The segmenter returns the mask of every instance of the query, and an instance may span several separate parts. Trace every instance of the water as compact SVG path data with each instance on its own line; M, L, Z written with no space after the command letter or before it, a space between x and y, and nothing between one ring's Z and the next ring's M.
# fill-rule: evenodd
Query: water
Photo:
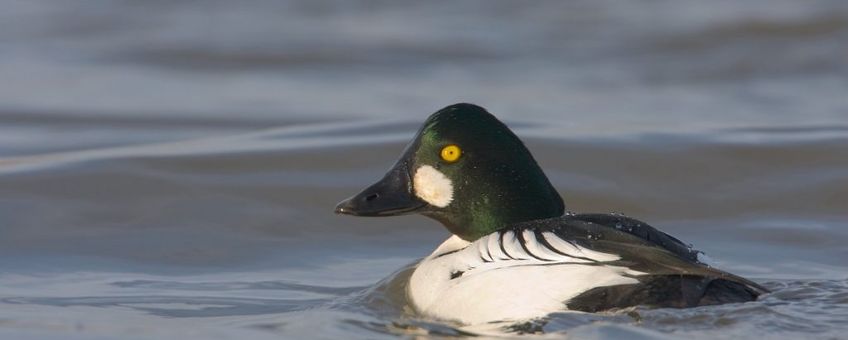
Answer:
M0 337L75 339L106 338L343 338L450 337L503 332L421 319L408 310L402 291L410 266L448 236L441 226L420 216L370 219L332 215L334 204L382 176L428 113L459 100L482 104L508 123L524 139L573 212L618 212L640 218L706 252L721 267L762 283L775 292L757 302L682 310L636 308L602 315L560 313L522 329L578 338L844 338L848 316L848 184L848 5L840 1L614 2L598 1L514 3L508 1L400 3L375 1L227 2L5 1L0 6L0 131Z

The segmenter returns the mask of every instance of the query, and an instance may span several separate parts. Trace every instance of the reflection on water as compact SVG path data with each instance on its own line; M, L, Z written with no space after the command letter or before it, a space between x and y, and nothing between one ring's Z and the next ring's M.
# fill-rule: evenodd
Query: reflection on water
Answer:
M842 337L848 317L848 219L846 215L848 159L848 81L848 6L839 1L684 4L666 1L619 3L599 1L516 3L509 2L423 3L305 1L301 2L110 2L60 3L36 0L6 3L1 11L0 100L0 336L11 338L394 338L400 335L458 336L540 331L579 338ZM486 105L523 137L572 211L621 212L643 219L708 253L722 267L765 284L775 292L754 303L679 310L630 309L604 314L561 313L525 324L468 327L419 318L407 307L403 290L412 264L448 236L435 222L414 216L385 219L356 219L332 215L333 205L382 175L429 112L460 100Z

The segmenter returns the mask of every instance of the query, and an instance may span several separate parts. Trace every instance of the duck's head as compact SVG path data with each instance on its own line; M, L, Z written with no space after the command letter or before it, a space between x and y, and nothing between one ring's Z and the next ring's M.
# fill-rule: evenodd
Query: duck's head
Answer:
M397 162L381 180L354 196L338 203L336 213L360 216L389 216L418 213L439 221L452 233L466 240L471 241L517 222L561 216L564 212L564 203L530 153L516 135L506 126L483 108L472 104L455 104L442 109L430 116L406 148Z

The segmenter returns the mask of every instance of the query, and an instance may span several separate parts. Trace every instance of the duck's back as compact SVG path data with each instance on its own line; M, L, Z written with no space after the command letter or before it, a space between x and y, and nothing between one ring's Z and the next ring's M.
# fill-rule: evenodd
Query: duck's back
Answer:
M468 324L494 321L527 319L566 309L592 312L637 305L664 307L685 307L752 300L766 290L752 282L710 267L698 261L698 253L678 240L639 221L617 215L587 214L524 222L496 232L470 243L453 236L421 262L413 274L408 289L412 303L419 312L439 318L451 319Z
M617 262L631 269L647 273L638 278L639 284L634 284L596 287L573 298L567 302L568 309L592 312L638 305L681 308L739 302L752 301L767 290L756 283L711 267L700 261L699 252L681 241L638 220L615 214L580 214L563 218L558 223L555 219L547 220L551 227L559 230L559 235L591 249L619 254L623 258Z

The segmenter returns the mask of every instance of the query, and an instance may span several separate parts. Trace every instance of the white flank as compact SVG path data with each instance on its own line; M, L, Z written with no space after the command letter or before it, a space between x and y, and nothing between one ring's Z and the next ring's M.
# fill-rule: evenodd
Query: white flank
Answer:
M417 169L413 179L413 185L416 196L430 204L442 208L447 206L453 201L453 186L451 180L446 177L443 173L428 165L424 165Z
M453 320L468 325L472 325L498 321L518 321L532 319L565 309L565 304L572 298L594 287L638 283L633 277L643 274L620 266L605 265L601 263L620 259L615 255L594 251L569 243L552 233L546 232L539 235L545 240L538 239L536 234L527 230L518 235L512 231L505 231L502 236L499 231L483 237L470 244L456 236L449 238L429 256L421 261L411 276L407 292L414 308L424 315L446 320Z

